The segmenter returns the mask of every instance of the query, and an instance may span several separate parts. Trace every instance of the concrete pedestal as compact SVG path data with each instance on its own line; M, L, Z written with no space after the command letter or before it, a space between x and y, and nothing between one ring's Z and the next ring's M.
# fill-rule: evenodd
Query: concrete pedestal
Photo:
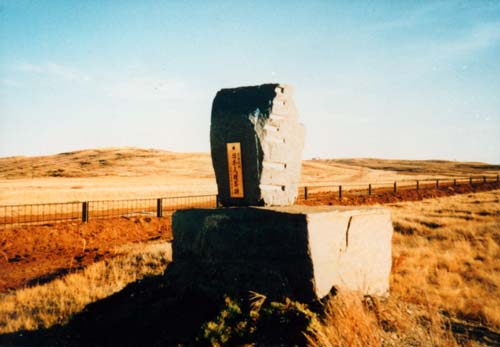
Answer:
M389 211L381 208L360 209L332 207L289 206L276 208L242 207L211 210L197 209L176 212L173 217L173 262L178 276L191 277L184 282L193 284L217 295L247 295L250 290L262 293L272 298L287 297L305 302L310 302L320 299L329 293L333 287L359 290L366 294L379 295L388 295L391 264L391 251L392 225Z

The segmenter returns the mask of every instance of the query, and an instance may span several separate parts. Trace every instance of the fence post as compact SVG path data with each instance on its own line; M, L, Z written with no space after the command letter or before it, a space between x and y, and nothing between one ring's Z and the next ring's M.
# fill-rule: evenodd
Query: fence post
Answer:
M395 181L394 183L393 192L396 193L397 191L397 182Z
M436 179L436 189L439 189L439 179Z
M82 222L84 223L88 222L88 218L89 206L88 202L82 202Z
M496 179L496 183L499 183L499 177L500 175L498 174L497 173Z
M339 185L339 201L342 200L342 187L343 186Z
M483 183L486 183L486 176L483 176Z
M371 184L369 184L368 189L368 194L371 195L372 193L372 188Z
M416 183L416 190L418 193L419 189L419 180L417 180Z
M308 196L308 189L306 185L304 188L304 200L307 200Z
M455 179L454 179L453 184L456 188L457 182L457 180Z
M162 209L163 211L162 206L162 198L158 198L157 201L156 213L159 218L163 216Z
M469 180L471 187L473 183L473 181L472 177L469 177Z

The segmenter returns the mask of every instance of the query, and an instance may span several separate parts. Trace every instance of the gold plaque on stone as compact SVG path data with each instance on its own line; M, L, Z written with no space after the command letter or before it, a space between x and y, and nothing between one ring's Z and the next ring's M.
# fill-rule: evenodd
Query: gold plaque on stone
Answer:
M227 143L227 149L228 171L229 176L230 196L232 198L243 198L244 196L243 180L241 156L241 149L239 141L234 143Z

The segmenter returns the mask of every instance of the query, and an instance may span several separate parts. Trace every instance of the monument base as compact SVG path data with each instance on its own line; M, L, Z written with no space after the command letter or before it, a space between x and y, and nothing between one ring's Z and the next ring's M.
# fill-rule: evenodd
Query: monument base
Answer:
M335 287L356 290L372 295L388 295L391 264L391 252L392 224L389 210L379 208L360 208L291 206L267 208L250 207L215 209L197 209L178 211L173 216L173 271L184 280L183 285L195 286L211 295L248 295L248 291L256 291L274 299L286 297L304 302L311 302L321 299Z

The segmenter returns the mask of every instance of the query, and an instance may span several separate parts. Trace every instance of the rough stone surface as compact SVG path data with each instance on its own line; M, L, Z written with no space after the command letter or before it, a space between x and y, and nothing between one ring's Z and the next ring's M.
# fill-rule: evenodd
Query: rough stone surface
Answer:
M327 295L334 286L363 291L367 294L386 295L389 289L389 276L391 268L391 249L392 227L390 214L386 209L374 208L358 210L347 208L291 206L279 208L266 208L250 207L209 210L186 210L176 212L173 217L173 258L178 274L187 278L183 283L196 283L211 295L247 295L250 289L275 298L288 297L305 302L313 302Z
M296 197L301 166L301 157L304 141L304 128L298 121L297 111L292 97L293 91L290 86L275 84L263 84L265 85L220 90L213 101L210 136L212 159L217 181L220 202L225 206L249 206L292 205ZM227 151L226 144L240 142L244 193L243 197L230 197Z

